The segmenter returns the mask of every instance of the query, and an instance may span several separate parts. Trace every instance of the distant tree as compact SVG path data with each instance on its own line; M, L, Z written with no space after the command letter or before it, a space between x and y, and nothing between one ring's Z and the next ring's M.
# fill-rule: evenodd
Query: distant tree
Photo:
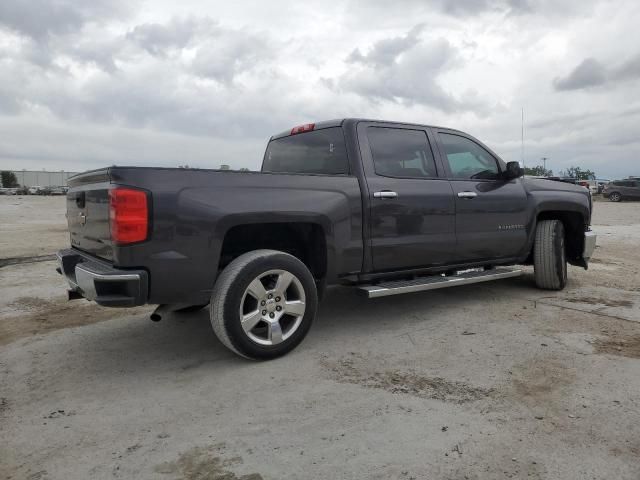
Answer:
M1 178L1 182L3 187L8 188L18 187L19 186L16 175L13 172L9 171L2 171L0 172Z
M250 171L250 169L245 167L243 167L238 170L242 172L246 172Z
M541 176L543 177L552 176L553 174L552 170L547 170L542 166L536 166L534 167L525 167L524 170L525 171L525 175L536 176Z
M564 173L565 176L579 180L595 180L596 176L595 172L591 170L587 169L584 170L580 167L575 167L573 166L568 168Z

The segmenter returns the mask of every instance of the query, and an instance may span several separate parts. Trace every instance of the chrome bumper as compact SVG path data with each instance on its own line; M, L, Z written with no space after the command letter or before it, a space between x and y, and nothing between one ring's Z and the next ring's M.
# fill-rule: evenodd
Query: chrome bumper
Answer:
M94 257L73 249L60 250L56 255L59 263L59 271L66 279L72 292L76 292L75 298L80 296L104 306L125 307L146 304L148 289L148 273L143 270L124 270L116 269L110 264Z
M584 234L584 240L583 259L587 262L591 257L596 245L596 240L597 236L595 232L591 231L586 231Z

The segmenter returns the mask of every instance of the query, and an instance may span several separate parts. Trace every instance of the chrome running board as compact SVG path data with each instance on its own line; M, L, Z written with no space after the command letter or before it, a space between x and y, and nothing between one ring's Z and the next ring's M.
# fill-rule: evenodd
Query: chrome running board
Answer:
M428 290L432 290L456 286L490 281L520 276L523 273L521 269L496 268L491 270L463 272L457 275L445 276L432 276L419 278L411 280L388 281L379 283L375 285L359 285L356 287L368 296L368 298L373 298Z

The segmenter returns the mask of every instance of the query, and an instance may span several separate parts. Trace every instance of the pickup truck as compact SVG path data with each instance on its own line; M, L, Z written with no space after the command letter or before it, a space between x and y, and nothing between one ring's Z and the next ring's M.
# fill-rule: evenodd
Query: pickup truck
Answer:
M160 305L151 316L156 321L169 311L201 308L209 304L212 329L225 346L249 359L269 359L288 353L304 339L316 315L317 304L326 286L340 283L357 289L370 298L512 277L523 271L514 265L533 264L537 288L559 290L567 284L567 263L586 268L597 238L589 228L592 206L588 189L550 180L525 178L517 161L507 163L477 139L458 130L413 124L357 119L342 119L298 126L270 138L260 173L183 168L112 167L82 173L69 179L67 214L71 248L58 252L59 272L68 279L70 299L83 297L109 307L125 307L146 304Z

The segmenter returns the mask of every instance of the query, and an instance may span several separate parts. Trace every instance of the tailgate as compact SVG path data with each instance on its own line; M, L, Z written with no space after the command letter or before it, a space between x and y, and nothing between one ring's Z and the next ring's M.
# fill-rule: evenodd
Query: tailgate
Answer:
M113 260L113 250L111 240L109 222L109 196L110 178L109 169L103 169L79 174L68 180L69 189L67 196L67 219L71 245L76 248L107 260Z

